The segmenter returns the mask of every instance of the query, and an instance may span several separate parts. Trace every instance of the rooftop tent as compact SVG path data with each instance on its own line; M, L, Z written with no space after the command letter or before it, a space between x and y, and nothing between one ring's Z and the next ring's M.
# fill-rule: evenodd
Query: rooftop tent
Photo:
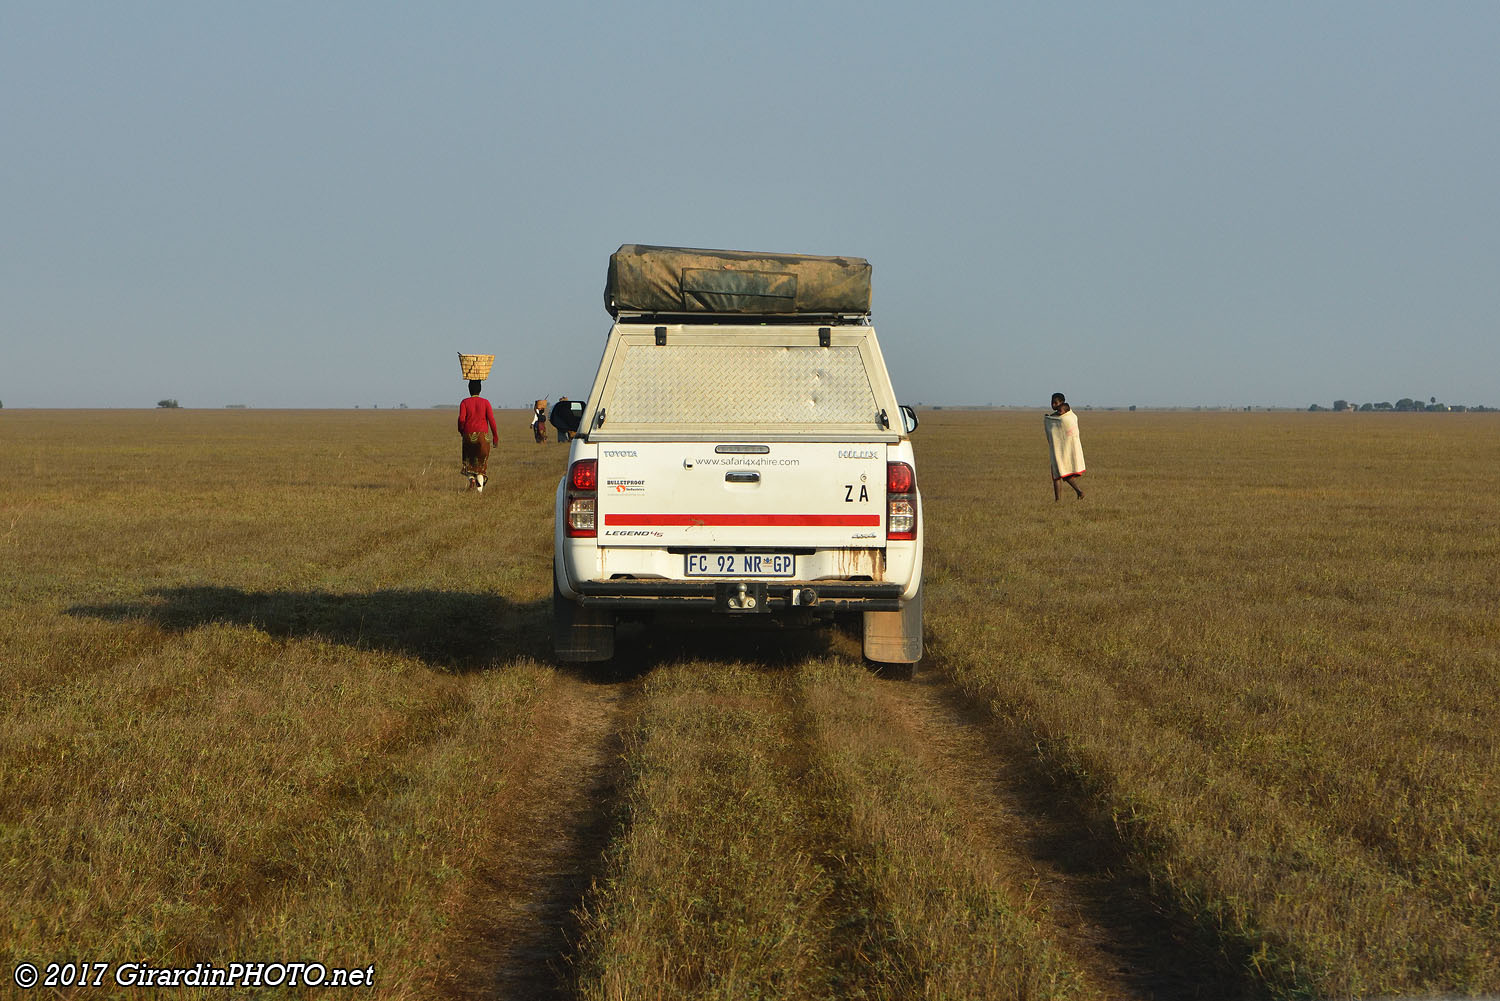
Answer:
M723 314L785 316L869 313L871 298L871 267L864 258L780 254L635 245L623 245L611 256L604 295L606 308L612 314Z

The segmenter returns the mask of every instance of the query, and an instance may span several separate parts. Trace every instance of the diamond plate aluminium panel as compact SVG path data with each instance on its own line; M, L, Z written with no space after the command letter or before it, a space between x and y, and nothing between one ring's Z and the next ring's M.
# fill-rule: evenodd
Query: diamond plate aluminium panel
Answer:
M611 424L811 424L876 426L879 407L858 346L823 347L772 345L668 344L664 345L626 345L607 408Z

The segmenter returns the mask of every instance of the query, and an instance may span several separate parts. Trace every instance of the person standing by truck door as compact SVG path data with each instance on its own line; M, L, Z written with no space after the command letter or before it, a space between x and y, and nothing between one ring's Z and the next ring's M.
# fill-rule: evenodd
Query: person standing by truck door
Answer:
M550 415L550 422L555 430L557 441L564 444L570 442L572 435L567 426L567 415L569 411L569 399L563 395L552 408Z
M492 442L498 440L498 430L491 405L488 400L480 395L482 384L480 380L469 380L469 397L460 403L458 421L458 430L461 436L462 472L469 478L470 488L482 493L487 477L487 462Z
M1085 466L1077 418L1062 393L1054 393L1051 398L1052 412L1044 417L1044 425L1050 452L1055 501L1060 500L1060 482L1065 482L1073 488L1079 500L1084 496L1075 479L1085 473Z

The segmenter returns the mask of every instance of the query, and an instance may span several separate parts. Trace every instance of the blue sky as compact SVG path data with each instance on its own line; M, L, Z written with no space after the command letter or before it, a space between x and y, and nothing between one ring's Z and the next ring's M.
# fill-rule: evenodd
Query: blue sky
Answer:
M428 406L462 397L456 351L498 354L486 393L497 405L586 393L609 323L600 298L608 254L625 242L863 256L873 263L875 320L900 395L911 402L1042 405L1055 389L1082 405L1290 405L1419 397L1500 406L1500 5L1490 3L940 4L869 2L711 4L84 3L0 3L0 399L6 407L149 406L167 396L200 407Z

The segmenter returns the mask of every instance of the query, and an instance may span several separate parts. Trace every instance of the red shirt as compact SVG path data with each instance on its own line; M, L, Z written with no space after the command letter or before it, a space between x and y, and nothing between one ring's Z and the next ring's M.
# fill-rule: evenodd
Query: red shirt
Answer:
M498 430L490 403L482 396L470 396L462 401L459 408L458 429L461 434L490 430L493 440L498 440Z

